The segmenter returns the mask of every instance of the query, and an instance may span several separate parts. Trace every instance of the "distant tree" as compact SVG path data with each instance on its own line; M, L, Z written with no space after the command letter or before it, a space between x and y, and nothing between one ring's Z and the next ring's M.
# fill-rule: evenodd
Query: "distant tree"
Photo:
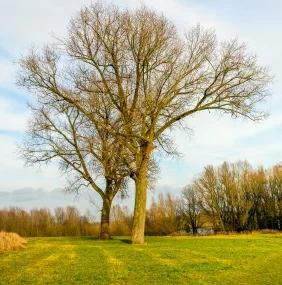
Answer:
M179 225L179 217L178 212L179 204L179 200L174 197L168 193L164 196L161 192L157 200L153 200L151 204L146 213L146 234L151 235L167 235L178 231Z
M280 165L276 165L271 168L267 170L261 167L257 170L253 172L250 183L250 194L249 199L253 202L252 207L249 214L249 227L253 229L258 229L256 228L264 229L264 228L281 230L282 220L282 193L281 189L282 183L282 169Z
M126 236L130 235L131 231L132 223L132 214L131 214L126 206L121 207L119 204L113 206L113 208L111 212L111 232L115 235L122 236Z
M196 234L198 231L198 229L201 225L201 202L199 193L197 191L196 187L193 186L195 185L188 185L183 189L182 194L181 212L189 229L191 229L193 234Z
M252 172L249 165L245 162L245 163L240 162L232 164L224 163L215 169L213 166L207 166L201 176L197 179L196 179L193 185L200 196L200 204L205 214L212 218L213 225L215 229L219 229L225 231L232 230L239 231L246 230L248 227L250 213L254 204L254 200L250 198L253 192L253 187L250 187Z
M168 131L185 118L202 111L216 111L236 117L241 116L257 121L265 115L255 109L256 104L265 98L270 78L265 68L258 65L255 56L249 55L244 45L235 40L219 43L214 33L199 26L190 29L184 37L180 36L174 25L164 17L145 7L133 11L122 10L112 5L105 6L100 2L81 10L80 14L71 21L68 37L59 46L41 56L33 53L21 62L23 67L22 85L35 89L39 96L46 95L54 101L62 101L85 117L92 124L97 124L116 138L123 139L123 144L134 159L130 166L130 176L135 180L135 203L132 236L132 243L144 243L145 219L149 169L155 149L169 146ZM100 111L100 105L113 107L112 120L102 121Z
M270 224L267 225L269 229L269 227L280 230L282 229L282 167L280 164L273 166L271 170L269 171L269 175L267 197L267 211L266 211L270 217Z
M266 171L263 167L248 172L248 176L245 185L247 191L247 195L245 199L249 206L249 209L247 219L248 229L251 230L261 228L265 228L265 219L266 215L265 214L266 204L268 204L266 194L268 190L268 175Z

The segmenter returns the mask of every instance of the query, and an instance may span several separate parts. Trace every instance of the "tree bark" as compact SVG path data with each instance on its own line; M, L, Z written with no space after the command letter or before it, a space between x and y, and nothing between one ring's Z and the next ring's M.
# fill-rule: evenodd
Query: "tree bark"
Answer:
M134 214L132 232L132 244L143 244L144 242L145 221L146 213L147 187L148 189L148 170L150 159L151 154L153 149L153 145L149 144L144 148L142 161L138 172L136 176L135 183L135 199Z
M112 203L111 199L108 198L110 197L105 196L103 200L103 205L101 213L101 217L100 232L100 239L106 240L110 238L110 217L111 203Z

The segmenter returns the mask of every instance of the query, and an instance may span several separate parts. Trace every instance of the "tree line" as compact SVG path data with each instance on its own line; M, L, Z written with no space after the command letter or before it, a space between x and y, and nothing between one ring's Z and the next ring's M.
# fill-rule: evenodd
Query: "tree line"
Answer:
M267 68L258 64L256 56L250 53L244 44L237 40L219 41L214 31L198 26L188 28L184 36L178 32L175 25L163 15L143 6L135 10L123 9L113 5L106 5L101 1L84 8L70 21L67 35L42 49L32 51L20 60L19 85L25 88L33 95L30 106L33 114L22 149L22 156L28 165L47 163L56 160L59 164L59 168L69 177L67 188L76 191L86 187L98 193L102 202L100 237L104 239L109 238L110 217L111 205L117 193L127 191L128 179L135 183L135 199L132 229L132 243L144 244L144 236L146 213L147 191L155 177L158 167L155 156L164 153L173 155L174 149L170 130L178 126L184 126L184 122L201 112L217 112L235 117L243 117L253 120L261 120L266 115L255 107L269 94L268 87L271 80Z
M22 236L28 237L47 236L74 236L97 235L97 227L93 222L90 215L80 215L79 211L74 207L63 208L59 207L52 211L46 208L36 209L29 210L30 211L19 208L0 209L0 230L17 233Z
M190 184L184 187L180 196L166 195L160 194L158 199L152 201L146 212L146 221L145 234L150 235L165 235L177 233L187 233L234 232L249 231L265 229L282 230L282 166L278 164L269 169L261 167L254 169L247 162L225 163L217 167L210 166L205 167L204 171ZM0 230L12 231L24 236L97 236L99 232L99 225L90 214L80 215L79 211L73 207L57 208L53 212L47 209L35 209L28 211L18 208L4 209L0 210ZM111 212L111 221L109 232L113 235L131 235L133 219L132 213L125 207L114 205Z
M20 208L14 207L7 209L0 209L0 231L10 232L14 232L22 236L28 237L55 236L98 236L100 229L99 223L95 219L88 210L83 216L76 207L70 206L65 208L59 207L52 210L45 208L26 210ZM122 208L118 206L113 206L111 220L112 220L111 229L111 233L114 235L130 235L130 225L132 222L132 217L129 213L126 207Z
M254 168L247 162L240 161L235 163L229 163L225 162L221 165L217 167L211 165L204 168L203 172L182 190L181 195L175 196L169 193L165 195L160 194L157 200L153 200L146 212L146 224L145 233L148 235L165 235L177 233L190 233L194 234L201 233L232 232L237 232L267 229L278 230L282 230L282 165L278 164L268 169L262 167Z
M190 184L185 187L182 192L181 197L174 198L169 194L165 197L161 195L157 202L153 202L151 206L147 211L146 230L148 234L167 234L183 230L195 234L200 229L211 229L215 232L219 231L224 232L234 231L238 232L265 229L282 230L282 166L278 164L269 169L261 167L254 169L246 162L228 163L226 162L218 167L210 166L205 167L204 171Z

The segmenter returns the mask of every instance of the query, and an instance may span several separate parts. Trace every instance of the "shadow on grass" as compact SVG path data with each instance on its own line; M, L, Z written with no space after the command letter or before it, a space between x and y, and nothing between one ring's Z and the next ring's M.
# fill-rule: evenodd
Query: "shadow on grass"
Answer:
M87 240L96 240L94 241L101 240L96 236L82 236L79 238Z
M125 238L121 238L117 239L124 243L128 244L132 244L132 243L131 239Z
M112 241L120 242L128 244L131 244L132 243L130 238L121 237L117 236L114 236L107 240L100 239L99 237L95 236L84 236L80 237L80 239L89 240L105 242Z

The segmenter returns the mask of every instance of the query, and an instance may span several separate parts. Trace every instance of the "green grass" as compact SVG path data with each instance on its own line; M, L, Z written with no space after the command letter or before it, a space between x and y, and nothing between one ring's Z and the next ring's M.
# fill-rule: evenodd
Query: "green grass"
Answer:
M5 253L0 255L0 284L113 284L163 284L245 284L282 284L282 234L253 234L248 235L213 236L207 237L153 237L147 238L146 245L140 246L129 244L121 238L116 238L110 241L101 241L90 238L30 238L26 249L16 252Z

